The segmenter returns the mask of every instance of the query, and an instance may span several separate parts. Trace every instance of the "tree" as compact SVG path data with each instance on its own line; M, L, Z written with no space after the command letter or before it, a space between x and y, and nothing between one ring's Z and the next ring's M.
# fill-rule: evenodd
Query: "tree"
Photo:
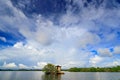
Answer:
M56 69L55 65L48 63L48 64L44 66L43 71L46 71L44 72L48 74L53 73L57 73L57 69Z

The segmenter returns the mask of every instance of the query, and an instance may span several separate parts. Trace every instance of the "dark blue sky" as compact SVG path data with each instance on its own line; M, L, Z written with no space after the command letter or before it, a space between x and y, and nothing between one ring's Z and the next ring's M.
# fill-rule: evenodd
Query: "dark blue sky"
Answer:
M41 0L29 0L31 1L23 0L11 0L13 5L19 9L23 11L26 16L32 16L32 14L41 14L44 16L58 15L56 16L61 15L67 13L68 7L70 6L74 13L75 12L79 12L77 13L81 12L81 10L82 8L83 7L86 8L90 7L91 6L95 7L96 9L102 6L104 6L104 8L109 9L119 8L120 0L113 0L115 1L111 0L85 0L81 1L83 0L79 1L77 0L75 1L82 2L82 4L79 4L77 3L73 0L43 0L45 1ZM81 8L78 6L82 6ZM105 4L105 5L102 4L106 3Z

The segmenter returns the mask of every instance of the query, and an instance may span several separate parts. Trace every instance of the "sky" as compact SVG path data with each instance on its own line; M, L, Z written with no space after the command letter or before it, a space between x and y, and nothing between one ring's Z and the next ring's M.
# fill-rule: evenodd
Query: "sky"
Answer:
M51 63L57 65L61 65L63 69L64 68L77 67L108 67L120 65L120 0L0 0L0 68L10 68L14 69L19 68L25 68L42 69L47 63Z

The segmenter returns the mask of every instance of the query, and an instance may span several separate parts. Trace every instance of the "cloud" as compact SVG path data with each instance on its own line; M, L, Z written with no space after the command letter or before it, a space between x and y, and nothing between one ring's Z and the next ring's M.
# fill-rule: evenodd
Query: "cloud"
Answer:
M37 59L37 61L41 59L41 60L44 59L43 55L44 57L44 52L41 51L43 50L37 50L37 49L32 47L32 46L27 45L23 45L22 42L19 42L17 43L12 47L10 47L0 50L0 53L4 53L2 54L0 54L0 55L3 59L1 60L5 61L9 61L9 60L17 63L20 62L18 63L22 63L22 62L26 64L29 62L31 62L31 65L36 62ZM24 62L24 59L28 59L26 60Z
M84 33L80 38L77 39L80 39L76 42L79 42L77 44L81 47L86 47L88 45L92 45L97 44L101 41L100 40L99 36L93 33L88 32Z
M105 67L110 67L119 66L120 64L120 60L116 60L109 62L103 65L105 65Z
M82 12L77 15L75 15L69 11L60 18L60 25L55 25L54 22L48 19L43 17L42 15L38 15L36 16L32 19L30 19L24 15L24 13L15 7L14 7L10 1L8 1L8 4L6 4L11 10L12 8L12 12L15 13L13 17L6 16L6 18L5 20L3 19L5 21L9 24L11 25L15 25L13 27L18 29L18 32L28 40L32 40L38 42L38 44L43 45L49 45L55 42L57 41L55 40L59 40L63 38L68 39L64 37L66 37L70 36L72 39L72 36L82 35L82 36L77 38L81 39L77 41L80 45L81 46L85 46L89 44L99 44L96 42L100 42L100 38L99 38L98 34L90 32L91 29L92 31L94 27L94 31L95 31L100 29L99 25L96 24L93 20L97 19L99 20L100 18L100 21L102 16L104 19L104 15L103 14L105 13L104 10L106 8L101 8L101 7L97 10L92 6L91 5L92 10L93 11L89 12L86 11L90 11L84 7L79 7L82 8ZM76 0L75 3L80 4L87 3L85 2L84 2ZM107 15L106 13L106 16L108 16L113 15L111 11L110 11L111 13ZM9 19L13 18L13 20L12 21ZM91 13L93 15L91 15L87 13ZM16 24L16 20L18 21ZM4 0L3 3L5 3ZM82 18L81 16L79 15L82 15ZM3 30L5 28L4 26ZM73 31L71 30L72 28L73 30ZM112 18L111 16L110 19ZM86 38L88 37L89 39ZM79 17L80 16L80 19ZM75 30L76 29L78 30ZM60 37L57 37L58 36ZM97 43L94 43L95 42Z
M100 66L98 65L96 64L101 64L99 63L103 61L103 58L97 55L95 55L95 56L90 58L89 62L91 66Z
M19 64L18 67L21 69L25 69L29 67L23 64Z
M7 41L5 37L0 37L0 41L1 39L4 43L5 42Z
M35 46L34 48L32 45L29 45L33 43L32 42L29 44L27 44L23 45L22 42L17 42L13 47L9 47L3 50L0 50L1 53L4 53L0 55L2 58L2 56L6 58L3 59L3 61L9 61L9 60L14 62L17 63L21 63L26 64L30 63L30 65L37 64L35 63L40 64L37 62L44 62L44 61L48 63L54 63L52 62L53 60L53 58L56 62L57 63L61 62L61 59L57 57L62 57L61 52L63 51L59 50L58 51L59 47L58 49L54 47L52 49L51 47L45 48L39 47L39 48ZM72 52L71 56L73 54ZM74 52L73 49L72 51ZM65 53L64 50L63 52ZM23 60L26 59L25 61ZM63 61L65 60L64 58ZM13 54L10 54L11 53ZM67 54L66 55L67 57Z
M22 48L23 47L23 43L22 42L18 42L12 47L18 48Z
M14 63L8 63L8 65L5 61L2 67L5 68L17 68L17 65Z
M65 63L67 64L62 65L62 68L68 69L69 68L74 67L78 66L77 67L81 65L81 63L83 67L84 63L74 61L70 61L70 62Z
M78 0L74 0L73 3L74 5L78 6L78 12L75 13L75 9L71 6L67 6L67 10L65 14L61 15L58 20L49 19L45 17L41 14L37 15L30 15L33 17L28 17L24 14L22 10L20 10L12 4L10 0L6 1L2 0L0 2L1 6L0 11L0 29L1 31L11 33L16 35L12 37L21 36L25 38L22 42L18 37L18 40L14 45L0 50L0 58L1 62L5 61L9 61L16 62L14 63L10 64L15 66L15 63L19 63L18 67L27 67L27 65L32 65L30 66L36 65L35 68L42 68L46 63L51 62L51 63L65 65L65 67L80 66L84 66L88 64L90 58L90 64L95 65L102 64L103 56L107 63L108 62L112 62L109 57L107 61L105 57L108 57L114 56L114 54L110 51L109 47L120 45L116 43L113 45L112 44L114 40L117 40L117 34L116 34L119 29L120 14L119 8L108 9L104 6L108 4L104 0L103 2L100 6L96 8L96 1L95 1L88 3L87 0L83 1ZM91 56L90 49L91 51L94 47L97 51L98 55ZM115 47L114 49L114 53L118 54L120 53L119 48L120 47ZM0 37L0 41L1 40L5 42L7 41L5 37ZM85 2L89 6L87 7L84 6ZM22 3L18 4L23 7ZM109 48L103 48L107 46ZM54 24L57 22L59 24Z
M37 66L33 66L33 68L38 69L43 69L44 66L47 65L47 62L37 62Z
M79 51L79 50L75 48L65 47L64 44L61 44L61 46L57 47L53 45L54 46L49 46L45 48L39 47L39 48L35 46L34 48L32 45L29 45L33 43L24 44L24 46L22 42L17 42L13 47L9 47L3 50L0 50L0 53L4 53L0 55L6 57L6 58L2 60L4 61L8 61L6 62L10 61L14 62L18 64L21 64L21 63L26 65L26 67L28 63L30 65L27 67L33 66L35 68L42 68L45 64L50 63L62 65L64 66L65 64L65 68L68 67L69 67L68 61L69 62L76 62L76 61L78 62L74 65L77 65L77 63L82 63L77 66L82 66L87 64L88 60L86 59L88 59L90 55L91 54L83 51ZM60 48L63 47L64 47L64 50ZM20 65L18 65L19 68ZM72 66L74 66L73 64ZM10 54L11 53L13 54ZM62 55L63 54L65 55ZM25 59L27 60L24 60ZM35 65L37 66L34 66Z
M116 54L120 54L120 46L116 46L115 48L114 46L114 53Z
M76 61L72 61L72 60L64 64L61 64L62 68L64 69L68 69L72 67L91 67L91 65L89 65L88 61L82 60L78 61L74 60Z
M8 59L8 57L3 55L0 55L0 60L3 61L7 59Z
M113 66L117 66L120 65L120 63L118 61L114 61L113 64Z
M18 64L18 65L13 62L9 63L3 62L5 63L1 66L0 67L4 69L32 69L32 68L37 69L41 69L48 63L44 62L38 62L36 66L29 66L22 64Z
M109 48L99 48L97 51L100 56L107 57L111 57L112 55L112 53Z

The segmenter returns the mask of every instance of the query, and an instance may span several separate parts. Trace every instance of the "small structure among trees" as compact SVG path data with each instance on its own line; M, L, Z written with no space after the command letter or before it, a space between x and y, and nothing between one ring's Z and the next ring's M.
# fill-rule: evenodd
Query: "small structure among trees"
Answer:
M64 72L61 72L61 66L58 65L56 66L52 64L48 63L48 64L44 66L43 71L45 71L46 74L64 74Z
M61 66L57 65L56 67L58 72L62 71L61 70Z
M57 74L63 74L65 73L61 71L61 66L58 65L56 66L57 70Z

